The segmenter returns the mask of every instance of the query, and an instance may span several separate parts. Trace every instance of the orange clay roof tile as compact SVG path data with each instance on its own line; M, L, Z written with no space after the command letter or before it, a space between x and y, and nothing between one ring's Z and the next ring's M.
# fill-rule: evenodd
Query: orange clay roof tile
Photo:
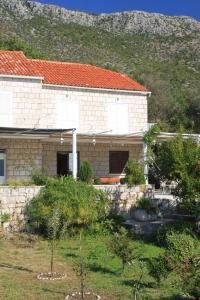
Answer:
M55 61L39 60L33 59L29 59L24 56L23 52L19 51L0 51L0 74L7 75L17 75L32 76L43 77L43 83L46 84L81 87L85 87L105 89L127 90L134 91L147 91L145 87L138 83L134 81L125 75L105 69L91 65L76 63L68 63Z

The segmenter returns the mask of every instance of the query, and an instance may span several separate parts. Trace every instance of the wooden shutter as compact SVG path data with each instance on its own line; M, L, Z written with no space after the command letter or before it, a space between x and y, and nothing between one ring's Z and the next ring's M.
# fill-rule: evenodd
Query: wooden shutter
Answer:
M128 105L126 104L117 104L118 106L117 110L118 126L117 128L118 132L116 133L123 134L127 134L129 132L128 127Z
M0 90L0 126L3 127L11 127L12 125L12 94L8 92L1 92Z
M127 104L111 103L109 104L108 105L108 130L112 130L111 134L124 134L128 133L128 106Z
M78 129L79 125L79 103L76 101L73 102L73 100L70 101L66 99L65 95L59 95L57 98L57 128L63 128L67 129L74 128Z
M114 174L119 174L123 173L123 171L128 160L129 156L129 152L127 151L110 151L109 154L109 173Z

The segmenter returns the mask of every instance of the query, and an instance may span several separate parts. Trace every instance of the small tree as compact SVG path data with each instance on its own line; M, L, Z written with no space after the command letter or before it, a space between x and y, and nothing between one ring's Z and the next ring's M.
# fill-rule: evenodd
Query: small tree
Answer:
M175 195L182 199L182 208L189 213L194 215L198 218L200 218L200 174L200 165L197 164L200 159L200 147L194 139L184 139L181 134L175 138L169 141L164 142L160 145L157 145L155 163L154 163L156 171L160 179L167 180L173 180L177 182L177 186L174 192Z
M89 161L86 160L82 162L80 167L79 176L80 180L87 183L91 183L92 181L93 175L93 171L91 165Z
M138 298L138 296L141 291L144 287L145 286L144 282L145 270L145 263L143 261L139 261L139 266L140 268L138 273L137 271L137 278L138 276L137 280L134 280L133 283L132 294L132 298L130 299L134 300L137 300Z
M126 180L129 186L137 185L146 183L145 182L144 171L142 164L141 165L138 161L131 159L129 159L125 167Z
M80 279L80 290L81 300L84 300L85 298L85 282L87 274L87 267L86 262L84 257L82 241L82 229L80 232L80 241L79 256L78 260L75 262L74 269L77 275Z
M127 263L131 263L132 259L134 258L133 253L133 249L130 241L127 235L127 232L125 228L121 227L119 230L119 232L114 233L108 244L108 247L111 252L121 260L122 264L122 272L123 272Z
M53 276L54 270L54 260L55 250L62 235L63 231L64 230L61 230L60 218L60 214L59 210L55 209L52 214L52 219L51 217L48 221L48 240L50 248L51 253L50 266L50 272L51 276Z

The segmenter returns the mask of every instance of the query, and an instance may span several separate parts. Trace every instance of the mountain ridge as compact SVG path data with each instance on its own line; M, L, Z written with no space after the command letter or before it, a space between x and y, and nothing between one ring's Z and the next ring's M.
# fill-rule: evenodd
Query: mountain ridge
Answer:
M69 10L52 4L43 4L37 1L19 0L1 0L4 7L9 9L9 10L19 14L19 16L27 18L32 18L35 16L51 16L52 20L60 21L68 24L73 22L82 26L92 27L114 33L131 33L154 34L169 36L172 35L181 36L190 34L196 31L200 32L200 22L191 17L185 16L168 16L158 13L151 13L140 11L128 11L112 13L108 14L104 13L98 14L94 14L85 12Z

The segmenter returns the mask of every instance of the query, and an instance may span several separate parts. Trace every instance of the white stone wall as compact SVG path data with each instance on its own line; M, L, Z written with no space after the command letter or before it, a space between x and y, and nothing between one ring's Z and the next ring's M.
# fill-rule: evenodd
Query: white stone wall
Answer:
M9 230L16 231L23 230L26 221L24 213L24 209L31 199L39 193L42 187L36 186L18 187L14 187L0 186L0 216L6 213L10 215L9 221L2 225ZM138 186L130 188L126 186L120 186L116 185L110 186L103 186L94 186L98 189L100 189L107 193L111 201L111 206L113 210L117 213L122 215L126 219L130 218L132 209L139 198L143 195L146 186Z
M124 103L128 104L129 132L140 131L147 128L147 97L141 94L133 94L128 92L106 91L86 89L80 89L53 87L44 87L39 80L16 79L6 78L0 78L0 91L8 91L13 93L13 127L21 127L30 128L34 127L47 128L52 128L56 127L56 122L57 118L56 113L57 109L56 98L57 95L64 95L70 101L78 101L80 106L80 126L79 133L98 132L109 130L108 125L108 103Z
M32 198L38 194L41 189L42 188L38 186L28 187L8 187L4 186L6 187L0 187L0 215L2 215L6 213L10 215L10 217L9 221L4 224L3 224L5 228L7 228L12 231L17 231L24 228L25 221L24 210L27 204Z
M136 205L137 201L144 195L146 188L146 186L144 185L129 187L126 185L96 185L95 188L99 189L105 192L108 196L111 202L111 207L113 211L114 212L122 216L126 219L131 219L133 210Z
M6 179L17 179L30 178L32 174L33 170L42 170L42 144L39 140L19 139L0 139L0 149L5 150L6 156Z
M142 145L120 145L100 144L97 143L95 146L91 143L85 144L78 143L77 150L80 154L80 164L84 160L89 160L93 168L94 173L95 177L105 176L109 176L109 151L129 151L129 158L133 158L135 159L142 160ZM44 143L43 146L43 168L48 174L53 176L57 174L57 151L72 151L72 145L66 144L61 145L57 143Z

